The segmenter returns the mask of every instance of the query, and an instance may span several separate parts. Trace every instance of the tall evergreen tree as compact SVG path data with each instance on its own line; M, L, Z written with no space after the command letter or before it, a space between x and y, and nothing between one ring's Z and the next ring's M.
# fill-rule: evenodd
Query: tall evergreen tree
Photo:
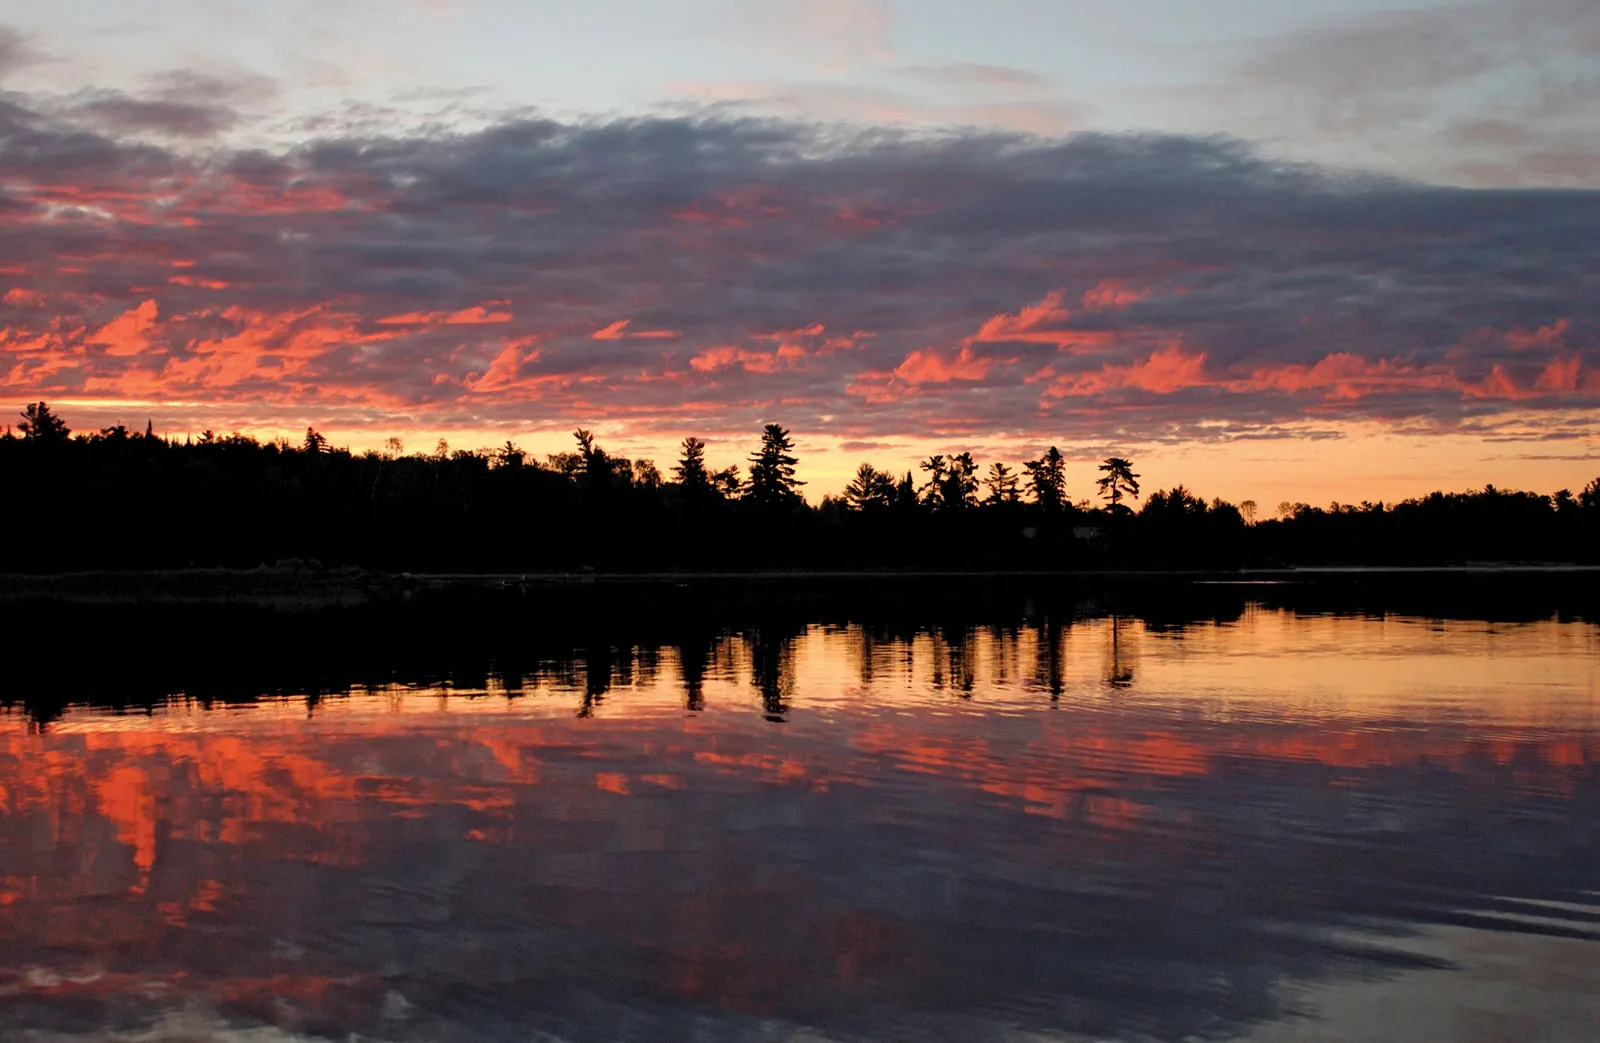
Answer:
M606 488L618 462L613 460L596 442L592 432L579 428L572 433L579 446L578 457L582 465L583 479L593 493Z
M908 511L915 509L918 503L918 495L917 490L912 472L907 471L895 487L894 503L897 508Z
M1039 459L1028 461L1024 464L1034 502L1047 511L1059 510L1066 503L1066 486L1063 456L1055 446L1051 446Z
M750 474L744 497L754 502L770 505L788 505L799 501L798 487L804 483L794 477L797 458L792 455L795 445L788 431L775 422L764 427L760 449L750 457Z
M948 473L947 461L942 454L935 454L919 464L921 470L929 473L928 483L923 486L920 492L923 502L936 511L945 505L946 480Z
M702 495L711 491L712 487L711 476L705 465L705 444L703 440L691 436L685 438L681 444L681 453L679 461L672 469L678 483L687 495Z
M946 508L962 509L974 505L978 485L977 474L978 466L970 452L963 452L951 458L948 464L944 482L944 490L941 498Z
M988 504L1016 503L1020 495L1017 475L1003 462L992 463L983 483L989 491Z
M855 479L846 487L844 495L847 503L853 510L865 510L886 507L893 503L895 495L895 480L888 474L878 470L869 463L862 463L858 469Z
M44 401L27 404L22 414L22 421L19 426L25 440L43 443L65 441L71 433L64 420L55 415Z
M1098 469L1105 474L1097 483L1101 494L1108 502L1110 509L1114 512L1129 510L1121 501L1125 496L1137 499L1139 493L1138 474L1133 473L1131 462L1124 458L1112 457L1106 459Z

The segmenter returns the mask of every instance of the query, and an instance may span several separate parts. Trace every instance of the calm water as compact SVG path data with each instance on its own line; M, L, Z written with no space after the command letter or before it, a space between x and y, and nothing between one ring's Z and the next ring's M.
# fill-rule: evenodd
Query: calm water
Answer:
M18 709L0 716L0 1038L252 1039L1035 1040L1094 1038L1589 1040L1600 1038L1600 635L1586 622L1497 623L1303 615L1253 606L1235 620L1163 628L1114 619L883 631L819 625L646 647L593 647L460 683L379 686L230 706L175 698L146 713L73 708L43 726ZM115 703L117 667L91 679Z

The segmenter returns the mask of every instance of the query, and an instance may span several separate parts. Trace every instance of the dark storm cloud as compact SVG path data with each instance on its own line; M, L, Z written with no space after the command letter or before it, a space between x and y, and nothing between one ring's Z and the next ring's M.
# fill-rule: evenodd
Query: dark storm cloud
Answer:
M1487 421L1511 412L1592 408L1600 391L1600 192L1451 189L1276 163L1234 139L1086 135L1054 140L995 134L910 135L753 119L511 120L471 134L324 137L287 152L239 151L202 162L156 145L79 130L13 101L0 110L0 268L7 269L0 368L16 392L321 402L465 422L623 417L643 432L746 425L765 417L863 442L886 436L1236 437L1300 420Z

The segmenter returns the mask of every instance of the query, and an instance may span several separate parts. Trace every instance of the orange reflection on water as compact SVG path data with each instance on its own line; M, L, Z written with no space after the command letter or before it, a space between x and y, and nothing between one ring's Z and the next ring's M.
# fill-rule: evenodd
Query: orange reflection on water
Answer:
M537 921L544 930L594 932L655 954L638 987L759 1013L785 1002L773 982L820 973L841 989L893 975L908 997L940 980L918 962L923 930L894 885L872 902L824 887L829 850L875 849L888 830L911 830L924 849L1007 844L1007 870L1044 879L1152 844L1175 866L1210 856L1261 860L1253 833L1218 839L1244 813L1292 855L1295 819L1355 795L1373 802L1422 801L1394 822L1424 822L1437 802L1481 800L1489 811L1522 800L1571 801L1592 790L1600 753L1593 632L1557 622L1506 629L1252 613L1238 624L1165 632L1126 622L975 630L898 639L842 627L769 638L759 661L743 637L727 637L689 684L680 657L635 672L620 653L602 680L554 669L518 694L390 690L322 700L209 711L179 703L146 717L73 710L41 734L13 717L0 737L0 996L202 996L212 1004L260 1013L283 1001L320 1014L388 1005L381 954L307 952L306 931L339 924L352 938L401 933L383 945L438 944L437 926L475 917L480 930ZM938 917L954 917L946 856L906 879ZM1130 874L1178 871L1140 862ZM1343 816L1306 834L1348 828Z

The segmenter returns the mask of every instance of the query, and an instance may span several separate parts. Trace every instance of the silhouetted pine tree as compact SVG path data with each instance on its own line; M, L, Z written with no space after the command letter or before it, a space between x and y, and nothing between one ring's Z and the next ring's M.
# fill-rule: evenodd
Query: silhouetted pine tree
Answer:
M685 438L681 444L682 451L678 463L674 465L673 470L677 483L685 495L692 497L704 497L712 492L712 479L705 465L705 442L693 436Z
M1025 462L1024 466L1029 478L1029 487L1035 503L1048 513L1060 510L1066 503L1066 488L1064 458L1055 445L1050 447L1039 459Z
M1138 474L1132 473L1132 463L1124 458L1112 457L1105 460L1098 469L1106 474L1097 483L1102 496L1108 501L1109 508L1113 513L1130 510L1120 502L1124 496L1138 499L1139 493Z
M22 421L19 425L23 435L24 440L39 443L51 443L65 441L71 433L65 422L54 414L44 401L27 404L22 414Z
M975 505L978 486L977 475L978 466L970 452L963 452L951 458L947 466L941 499L946 509L964 509Z
M745 499L767 506L791 506L801 503L797 488L804 483L794 477L797 458L792 455L794 443L788 431L778 424L772 423L765 426L760 447L750 458L751 465L749 479L744 495Z
M895 482L889 474L879 471L871 463L861 463L854 479L845 489L844 498L851 509L858 510L881 509L891 505L895 497Z
M1019 495L1018 478L1005 463L998 462L992 463L983 483L989 491L988 504L1014 503L1018 501Z

